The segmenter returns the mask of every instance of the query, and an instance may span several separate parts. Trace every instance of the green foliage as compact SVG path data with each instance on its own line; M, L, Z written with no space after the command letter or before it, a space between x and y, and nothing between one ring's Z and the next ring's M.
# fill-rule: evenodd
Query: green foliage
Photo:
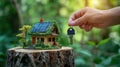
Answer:
M63 34L61 34L57 37L57 41L62 45L60 46L68 46L70 44L68 36Z
M22 33L15 35L18 37L20 37L20 42L22 42L23 49L25 46L29 46L27 44L28 33L31 28L31 26L29 25L25 25L22 27L18 29L22 32Z
M23 45L20 41L17 41L17 40L21 38L16 39L15 35L18 33L18 30L21 25L22 24L29 24L31 25L36 22L39 21L40 17L43 17L46 21L51 20L55 20L56 23L59 28L61 33L59 37L58 35L58 43L59 41L62 46L69 46L73 47L75 55L75 66L78 67L120 67L120 61L119 63L120 57L120 28L119 24L118 26L111 27L109 33L105 36L109 36L110 34L110 38L108 37L104 39L103 38L102 39L103 35L99 35L103 33L102 31L97 29L93 29L92 32L86 33L88 32L84 32L80 29L75 27L76 33L76 34L74 37L74 43L73 45L69 45L69 38L66 34L66 32L68 28L68 19L69 17L73 12L82 8L86 6L85 5L86 1L88 1L88 6L103 9L107 9L113 7L115 7L117 4L119 7L120 3L120 0L28 0L16 0L18 5L20 4L21 10L17 10L15 5L13 1L15 0L0 0L0 23L1 21L0 28L0 67L5 67L7 51L7 49L18 46ZM21 23L20 22L20 16L18 15L18 11L21 11L22 19L23 23ZM80 44L79 45L80 40L81 40L86 40L84 41L88 43L84 45ZM55 48L57 47L43 46L45 49L50 48ZM26 41L27 41L27 45L24 46L26 47L29 43L30 45L29 39L29 35ZM93 37L93 41L89 41L89 39L92 39ZM23 42L26 40L24 39L21 41ZM23 34L22 34L18 36L23 36ZM83 36L85 37L82 39L81 38ZM92 33L92 36L88 36L91 35ZM42 47L37 47L40 48ZM17 43L19 42L19 44ZM99 4L96 4L97 3Z
M95 57L93 60L94 63L99 64L103 61L102 60L100 57Z
M93 65L94 63L95 67L107 67L111 66L115 67L113 66L118 67L120 66L119 62L120 64L119 59L120 61L120 55L119 53L120 47L119 45L114 43L114 40L108 39L104 39L106 40L103 40L97 45L94 44L94 46L92 45L92 46L89 44L93 44L94 43L88 43L89 45L85 46L87 47L83 49L82 46L81 44L81 46L77 44L72 45L71 47L73 47L75 54L75 63L76 67L80 67L78 66L84 67L89 66L87 67L92 67L92 63Z
M59 49L60 47L52 45L54 46L52 46L43 44L39 44L35 46L35 49L45 50L50 49Z
M101 40L98 44L99 46L104 44L108 42L110 40L108 39L103 39L105 40Z
M7 56L7 49L14 47L15 45L18 46L17 42L16 44L17 40L16 42L17 38L16 40L15 36L11 35L11 36L6 35L2 35L1 37L0 35L0 65L1 67L5 67L5 65L7 57L6 54Z

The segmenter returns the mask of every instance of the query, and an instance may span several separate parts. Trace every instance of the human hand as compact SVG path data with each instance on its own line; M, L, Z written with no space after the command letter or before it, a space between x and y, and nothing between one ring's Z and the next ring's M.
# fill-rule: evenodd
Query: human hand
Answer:
M81 28L87 30L85 31L90 31L93 27L102 28L103 28L107 27L111 25L110 21L111 22L110 18L111 20L111 16L109 15L111 15L110 11L106 10L100 10L92 8L87 7L85 8L84 8L72 14L70 18L69 17L68 25L71 26L79 26Z

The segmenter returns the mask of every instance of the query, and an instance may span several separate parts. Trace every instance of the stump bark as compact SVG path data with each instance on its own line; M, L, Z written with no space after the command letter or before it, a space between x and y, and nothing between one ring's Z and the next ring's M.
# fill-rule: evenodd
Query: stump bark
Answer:
M13 48L8 50L7 56L7 60L6 67L74 67L74 56L72 48L68 47L63 47L59 49L42 50L24 49L20 47L16 47L18 48Z

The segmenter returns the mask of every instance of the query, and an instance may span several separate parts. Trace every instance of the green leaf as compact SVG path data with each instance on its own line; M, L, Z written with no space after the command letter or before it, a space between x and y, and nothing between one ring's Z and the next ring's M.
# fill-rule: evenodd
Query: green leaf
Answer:
M77 65L81 64L85 64L86 63L84 59L80 57L76 57L78 58L75 58L75 64Z
M112 59L111 63L112 65L116 65L119 64L120 66L120 53L119 55L113 56Z
M98 44L98 45L102 45L108 42L110 40L108 39L103 39L105 40L101 40Z
M102 62L101 58L99 57L95 57L97 58L94 58L93 62L94 60L94 63L99 64Z
M3 55L5 55L1 52L0 51L0 56Z
M93 46L97 45L94 43L96 42L91 41L88 41L87 44Z
M101 64L96 64L95 67L106 67Z
M102 61L102 64L106 65L110 65L111 61L112 61L112 57L111 56L106 59L103 60L105 61Z
M92 55L91 53L86 50L82 50L84 49L78 51L80 52L80 53L89 57L93 56Z

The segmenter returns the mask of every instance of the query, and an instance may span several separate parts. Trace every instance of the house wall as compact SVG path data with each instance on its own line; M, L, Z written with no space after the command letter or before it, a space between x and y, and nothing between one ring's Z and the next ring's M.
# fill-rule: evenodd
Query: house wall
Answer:
M56 37L52 35L48 35L46 36L45 37L45 42L43 43L48 44L49 44L53 45L54 41L53 42L52 38L54 38ZM51 39L51 40L50 42L49 39L50 37Z
M44 42L43 43L47 45L53 45L56 40L55 38L57 37L52 35L47 35L45 36L36 36L36 44L38 40L39 39L44 38ZM53 42L53 37L55 40ZM51 40L51 41L48 40L52 39Z

